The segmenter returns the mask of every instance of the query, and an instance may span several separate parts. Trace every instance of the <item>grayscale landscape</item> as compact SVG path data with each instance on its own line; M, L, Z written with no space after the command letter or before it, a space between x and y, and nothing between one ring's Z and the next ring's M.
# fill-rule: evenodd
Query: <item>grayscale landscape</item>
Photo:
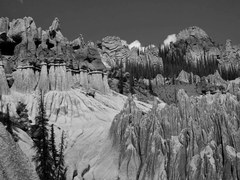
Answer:
M171 0L167 2L153 0L149 1L115 2L104 0L93 5L94 1L85 2L56 0L39 2L32 0L0 0L0 180L236 180L240 179L240 29L240 11L234 11L240 3L220 0L210 0L209 7L206 0L202 2L194 0L181 3ZM170 7L174 8L170 15L162 17ZM183 12L191 7L187 14ZM134 6L135 10L127 11ZM212 16L220 18L213 20ZM231 24L237 20L238 24Z

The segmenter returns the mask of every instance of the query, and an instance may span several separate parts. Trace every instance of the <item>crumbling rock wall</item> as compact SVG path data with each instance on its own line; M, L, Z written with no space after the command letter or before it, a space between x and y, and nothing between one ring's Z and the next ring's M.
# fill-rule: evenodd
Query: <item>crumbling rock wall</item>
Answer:
M103 37L102 41L99 46L99 51L102 57L103 62L108 65L109 68L113 68L119 66L122 62L124 67L125 61L129 61L133 63L139 63L143 64L152 63L163 68L163 64L162 60L159 56L158 48L153 45L151 45L145 48L143 47L136 47L133 45L129 45L118 37L112 36L108 36L104 38ZM137 41L135 41L139 43L141 42Z
M239 137L240 105L235 96L228 94L224 95L220 94L197 97L189 97L181 89L178 94L178 99L179 103L176 105L172 105L161 108L156 104L150 112L146 114L137 108L134 102L130 98L126 103L123 110L115 117L110 130L110 137L112 140L112 144L118 153L118 170L120 179L209 179L237 179L240 174L238 152L239 154Z
M1 79L2 83L1 90L5 94L9 92L4 73L4 69L7 71L14 81L11 90L22 93L31 93L40 89L45 92L53 90L62 91L67 91L79 84L87 89L92 88L107 93L109 88L106 82L106 68L102 61L96 45L91 42L85 45L83 38L81 37L71 42L66 39L61 33L60 22L58 18L55 18L49 29L44 31L40 28L37 28L34 20L30 17L24 17L26 18L13 20L10 22L8 18L0 18L0 33L5 35L0 37L0 51L2 51L1 61L2 61L0 73L3 74ZM13 42L12 46L14 50L10 57L6 57L4 56L9 55L5 50L7 42ZM97 71L100 73L93 73Z

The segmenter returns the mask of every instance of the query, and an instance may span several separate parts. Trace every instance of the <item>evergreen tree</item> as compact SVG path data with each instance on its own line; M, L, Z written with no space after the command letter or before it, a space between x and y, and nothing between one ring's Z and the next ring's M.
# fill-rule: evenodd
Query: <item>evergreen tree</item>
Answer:
M119 66L120 70L120 74L119 83L119 88L118 86L119 90L119 91L122 95L123 93L123 63L121 58L120 67Z
M130 66L130 75L129 79L130 83L129 81L130 85L130 93L133 94L134 94L134 70L133 69L134 67L132 63Z
M55 137L54 126L52 123L51 127L51 131L50 144L50 149L52 157L54 163L53 166L54 164L54 169L58 168L57 167L57 158L58 154L56 148Z
M64 155L65 143L65 139L64 130L62 133L60 146L59 149L59 159L58 159L56 172L57 176L56 179L59 180L66 180L66 171L67 169L65 168Z
M50 153L49 139L48 124L48 120L45 113L44 104L42 95L41 93L41 98L39 106L39 114L36 118L36 122L37 128L35 136L33 138L34 144L33 148L36 150L36 154L33 158L33 159L36 163L36 170L41 180L54 180L53 176L54 172L52 162L53 162L52 157Z

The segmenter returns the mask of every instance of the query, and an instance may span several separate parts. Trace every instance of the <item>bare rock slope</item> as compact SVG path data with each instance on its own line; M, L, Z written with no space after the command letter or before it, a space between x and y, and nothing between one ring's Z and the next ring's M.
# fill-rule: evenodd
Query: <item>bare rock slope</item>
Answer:
M3 180L37 180L39 179L35 170L35 168L27 157L20 148L18 144L16 144L11 136L7 131L4 126L0 122L0 173L0 179Z
M136 107L135 103L130 100L125 104L125 108L115 118L111 126L109 137L112 141L112 147L117 154L116 158L118 175L120 179L207 179L237 179L239 176L239 138L239 119L240 105L235 96L228 94L224 95L218 94L199 97L188 97L183 91L179 91L178 96L179 103L177 105L172 105L161 108L156 104L150 112L146 114Z

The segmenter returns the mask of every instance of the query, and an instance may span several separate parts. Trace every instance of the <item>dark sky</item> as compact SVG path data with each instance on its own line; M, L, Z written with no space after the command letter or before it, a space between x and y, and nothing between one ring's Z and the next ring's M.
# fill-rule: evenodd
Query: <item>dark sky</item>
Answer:
M236 44L240 44L240 0L0 0L0 17L8 17L12 20L20 17L29 16L33 17L37 26L46 29L50 26L52 21L56 17L60 18L62 33L70 40L75 39L81 32L86 40L99 40L108 35L114 35L131 42L137 39L144 45L152 43L157 45L163 41L169 34L177 33L184 28L195 25L200 27L206 31L208 35L212 37L216 42L223 43L229 38Z

